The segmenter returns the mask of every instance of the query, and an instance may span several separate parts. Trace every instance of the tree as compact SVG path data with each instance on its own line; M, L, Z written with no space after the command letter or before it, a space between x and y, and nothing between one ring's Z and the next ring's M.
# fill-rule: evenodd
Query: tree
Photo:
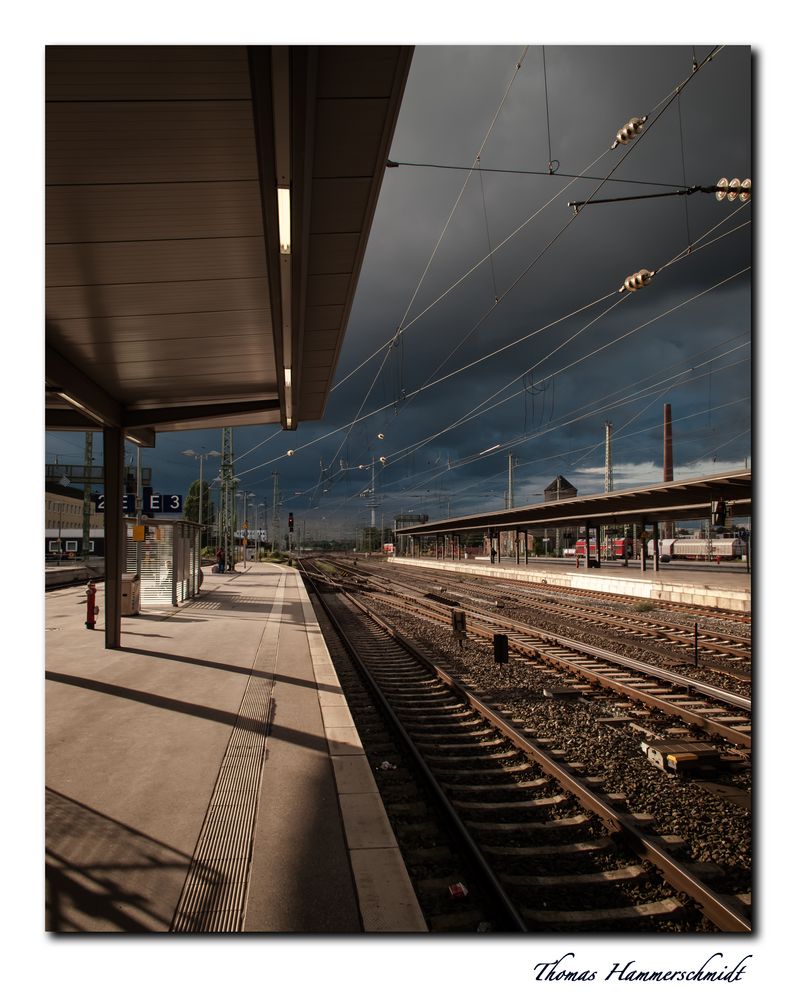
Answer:
M199 480L195 480L190 486L184 507L184 516L186 520L199 522ZM214 524L216 516L215 509L211 496L209 485L207 481L202 481L202 520L206 526ZM204 530L202 545L206 544L208 531Z

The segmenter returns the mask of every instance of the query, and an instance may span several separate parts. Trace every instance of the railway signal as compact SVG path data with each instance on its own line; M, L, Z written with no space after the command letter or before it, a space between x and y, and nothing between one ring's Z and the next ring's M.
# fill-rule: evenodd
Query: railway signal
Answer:
M288 515L288 529L291 534L294 530L294 517L291 511Z

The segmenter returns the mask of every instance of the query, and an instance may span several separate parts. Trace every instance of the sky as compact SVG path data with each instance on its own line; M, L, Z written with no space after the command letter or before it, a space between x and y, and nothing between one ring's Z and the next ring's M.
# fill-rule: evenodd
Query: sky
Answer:
M576 214L568 201L660 193L752 174L752 58L749 46L724 46L706 63L713 46L501 46L417 45L389 157L399 165L386 171L342 351L323 421L302 424L292 435L268 425L234 430L235 474L272 516L274 473L278 473L282 522L290 511L311 537L343 537L371 521L372 487L375 483L375 524L389 526L398 512L439 516L504 508L512 454L515 504L535 503L556 474L564 475L583 495L604 490L605 423L612 422L614 489L661 481L663 403L672 405L675 479L751 465L752 202L740 207L706 193L585 206ZM186 493L199 465L181 452L220 450L221 430L158 434L156 448L141 453L160 493ZM84 435L46 433L46 461L83 462ZM631 116L650 116L639 138L611 150L615 133ZM640 292L617 294L625 278L643 267L658 272ZM218 458L204 463L205 479L217 476Z

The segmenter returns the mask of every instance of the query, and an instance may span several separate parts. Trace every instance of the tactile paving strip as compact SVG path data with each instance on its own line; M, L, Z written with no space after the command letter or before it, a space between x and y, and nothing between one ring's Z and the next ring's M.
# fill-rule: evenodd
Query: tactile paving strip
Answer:
M286 576L282 574L230 739L226 749L182 893L170 928L171 932L237 932L243 929L251 860L253 837L269 719L273 681Z

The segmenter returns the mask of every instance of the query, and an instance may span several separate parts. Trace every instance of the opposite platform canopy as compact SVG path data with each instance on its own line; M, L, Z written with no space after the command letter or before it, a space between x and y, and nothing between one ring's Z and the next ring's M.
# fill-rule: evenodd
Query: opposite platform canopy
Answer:
M274 422L287 429L322 416L345 331L411 59L410 47L54 46L46 54L46 428L68 430L116 427L139 444L154 444L154 432ZM289 234L280 215L278 188L288 192Z
M752 514L752 471L743 469L705 478L658 483L626 490L565 499L505 510L449 518L396 530L398 535L418 535L487 530L518 530L549 527L582 526L589 522L602 525L647 524L664 521L681 521L705 519L711 515L711 502L721 500L733 504L733 516L744 517Z

